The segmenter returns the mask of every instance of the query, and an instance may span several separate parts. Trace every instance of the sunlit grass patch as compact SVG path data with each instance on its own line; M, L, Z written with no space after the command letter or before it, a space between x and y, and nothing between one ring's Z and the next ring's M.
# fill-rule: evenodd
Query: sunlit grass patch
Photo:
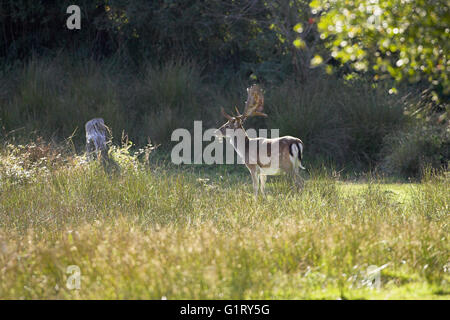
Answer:
M375 182L373 186L383 192L388 196L397 201L401 203L404 203L412 200L413 193L416 188L420 188L420 184L414 183L391 183ZM368 188L368 183L363 183L341 182L340 187L343 194L347 194L349 195L362 192Z
M449 209L448 176L430 172L421 184L394 184L375 179L366 183L348 183L322 171L310 171L302 193L291 187L289 179L282 177L268 178L267 197L254 198L249 175L243 167L219 166L210 168L144 164L125 152L117 160L122 169L114 174L105 172L97 162L86 163L77 158L67 159L67 163L44 174L36 171L32 182L0 185L0 296L4 298L79 299L131 299L178 299L403 299L416 298L449 299L449 246L448 235ZM79 266L82 277L80 290L70 290L66 285L69 275L66 268L71 265ZM368 277L368 269L380 266L378 288Z

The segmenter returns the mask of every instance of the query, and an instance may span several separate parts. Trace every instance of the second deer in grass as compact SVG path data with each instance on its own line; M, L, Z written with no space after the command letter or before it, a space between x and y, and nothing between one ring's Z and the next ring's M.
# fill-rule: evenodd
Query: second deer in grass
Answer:
M264 196L266 176L271 175L277 175L281 173L286 173L292 176L298 187L302 188L302 179L299 174L299 168L304 169L301 163L303 155L304 144L300 139L290 136L286 136L275 138L250 138L243 127L243 124L248 117L257 116L268 117L263 111L264 99L261 88L256 84L247 89L248 96L243 114L240 114L236 107L236 116L231 116L222 109L222 115L229 120L216 131L216 135L223 138L228 138L233 147L244 162L251 174L255 196L257 196L259 189ZM261 150L265 150L266 154L262 155ZM237 142L242 140L242 144Z

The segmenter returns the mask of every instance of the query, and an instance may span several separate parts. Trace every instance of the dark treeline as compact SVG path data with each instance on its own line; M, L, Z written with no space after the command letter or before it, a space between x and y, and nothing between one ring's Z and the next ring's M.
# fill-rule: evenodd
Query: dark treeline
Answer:
M140 147L149 140L170 147L170 134L177 127L191 128L194 120L203 120L204 126L217 126L223 121L218 110L222 106L231 111L235 105L242 107L245 100L245 87L257 81L265 88L267 120L250 120L247 126L279 128L281 133L301 137L308 149L304 157L312 163L331 162L339 168L354 170L381 169L388 173L410 176L419 174L423 167L447 165L449 157L449 133L444 127L410 120L403 111L420 100L420 85L397 84L398 94L388 94L393 82L388 79L375 82L371 73L361 74L331 58L317 28L317 14L312 14L308 0L286 1L235 0L231 1L203 0L170 1L124 0L2 0L0 6L0 134L8 139L31 132L50 140L60 141L75 133L74 140L81 150L84 123L91 118L101 116L110 125L117 139L123 130ZM81 7L81 30L68 30L66 8L73 3ZM320 67L312 68L310 62L318 54L326 59ZM300 37L301 45L296 47L293 42ZM301 34L296 27L299 22L302 30Z
M118 55L131 64L140 65L142 61L151 61L155 63L162 63L174 57L183 57L193 59L203 67L203 71L208 74L214 72L226 77L245 76L255 75L268 80L279 80L293 72L301 78L306 79L309 64L314 52L321 52L318 30L312 25L313 17L309 9L309 1L266 1L244 0L228 1L210 0L164 1L82 0L75 2L81 9L82 19L82 30L70 30L66 28L67 8L73 1L42 0L38 1L16 0L3 0L0 5L2 26L0 50L1 57L8 60L23 59L29 58L32 54L47 55L54 55L63 50L68 51L79 57L102 59ZM310 32L304 37L308 47L297 51L292 43L297 35L293 28L299 22L311 25Z

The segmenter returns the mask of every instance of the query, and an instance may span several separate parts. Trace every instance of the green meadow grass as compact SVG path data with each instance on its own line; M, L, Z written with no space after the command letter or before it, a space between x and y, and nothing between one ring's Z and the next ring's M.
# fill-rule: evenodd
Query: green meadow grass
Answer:
M396 184L377 179L359 183L342 181L322 170L307 171L305 189L299 193L285 177L268 178L267 198L253 198L250 176L242 166L177 167L163 163L142 164L124 154L117 158L121 171L107 174L98 163L84 163L78 158L68 158L47 170L33 171L18 161L16 171L29 171L21 175L5 170L5 163L11 165L12 154L3 154L0 169L0 299L338 299L449 299L449 209L450 197L448 176L429 173L423 182L414 184ZM69 290L66 285L70 275L66 269L71 265L79 266L81 273L81 286L79 290ZM372 265L385 267L380 272L380 288L371 287L366 270Z

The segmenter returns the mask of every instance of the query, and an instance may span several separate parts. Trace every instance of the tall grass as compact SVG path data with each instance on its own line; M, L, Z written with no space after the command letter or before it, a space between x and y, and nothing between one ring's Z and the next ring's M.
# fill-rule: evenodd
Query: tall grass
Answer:
M267 108L270 115L269 126L279 128L282 134L288 134L301 137L305 143L310 155L332 160L334 163L358 165L374 165L383 144L383 139L386 135L400 129L407 119L403 114L403 104L399 97L388 94L388 83L374 84L364 79L346 81L332 77L319 76L305 84L300 84L289 81L268 92Z
M80 157L66 158L65 164L45 172L35 171L33 181L7 182L0 186L0 298L86 298L90 299L135 298L256 298L448 298L448 270L449 252L448 229L449 183L448 176L430 174L424 183L405 187L401 191L410 196L401 200L374 181L355 192L346 192L346 185L322 171L313 172L302 193L297 192L281 179L269 179L266 200L253 198L248 174L230 174L226 166L218 167L214 173L167 167L144 166L126 153L117 161L122 167L120 174L107 175L97 163L84 163ZM77 265L82 273L81 290L69 290L66 286L68 265ZM386 266L381 273L381 289L367 287L367 270L370 265ZM5 172L1 168L2 183Z
M339 160L343 161L348 150L349 136L347 130L337 103L339 98L336 96L341 88L339 82L335 79L328 81L323 78L317 78L304 85L301 85L295 82L287 82L276 88L267 94L267 111L270 115L269 122L269 127L274 128L279 128L281 135L290 135L300 137L303 141L308 151L304 154L315 155L320 155L329 159Z
M53 59L33 57L29 62L3 68L0 83L0 132L9 139L15 136L34 137L39 134L49 140L60 141L70 136L78 150L84 149L84 124L93 117L103 117L117 141L124 131L137 146L145 146L149 139L167 149L171 144L170 137L175 128L192 129L194 120L203 120L203 128L217 127L225 122L220 113L221 106L231 113L236 105L242 111L246 97L247 80L237 78L222 88L220 79L205 78L199 65L192 61L173 59L162 65L154 65L143 60L140 69L136 70L116 61L72 60L62 54ZM405 103L401 98L408 92L400 90L398 95L388 94L389 82L374 83L363 78L349 80L318 74L305 83L299 83L291 79L286 79L281 83L265 88L265 107L268 119L249 119L245 127L280 129L280 134L300 137L305 143L305 161L318 167L324 161L351 170L364 170L374 167L383 157L395 166L396 159L403 159L400 155L390 158L386 156L386 151L397 133L405 129L407 118L403 114ZM425 158L425 166L431 162Z
M167 143L170 139L172 132L178 128L192 129L193 121L202 119L202 112L204 108L205 95L202 91L203 89L202 78L200 74L200 68L192 62L184 62L176 59L161 66L146 65L138 78L132 79L127 92L123 92L123 99L124 108L130 113L129 118L139 130L132 130L135 136L149 137L157 143ZM139 142L144 142L141 138Z
M192 63L170 62L160 67L148 66L136 74L124 67L111 66L109 62L99 62L88 60L71 62L63 56L52 59L35 58L25 65L15 66L4 75L11 81L9 94L0 99L2 128L6 132L24 127L22 133L36 131L41 135L59 140L70 136L78 127L78 133L75 137L75 142L79 145L83 144L84 124L93 117L103 117L116 136L120 137L123 130L132 135L134 140L141 145L146 145L148 136L159 143L169 141L171 133L175 128L192 126L193 119L200 119L202 103L201 92L201 80L199 68Z
M32 60L24 67L9 72L13 86L9 99L3 102L3 124L8 129L24 128L23 132L37 131L45 136L66 137L70 136L75 130L84 131L84 124L90 119L98 115L102 115L107 123L114 129L118 129L123 117L114 87L112 78L106 74L101 65L87 60L82 64L74 65L61 58L55 60L39 59Z

